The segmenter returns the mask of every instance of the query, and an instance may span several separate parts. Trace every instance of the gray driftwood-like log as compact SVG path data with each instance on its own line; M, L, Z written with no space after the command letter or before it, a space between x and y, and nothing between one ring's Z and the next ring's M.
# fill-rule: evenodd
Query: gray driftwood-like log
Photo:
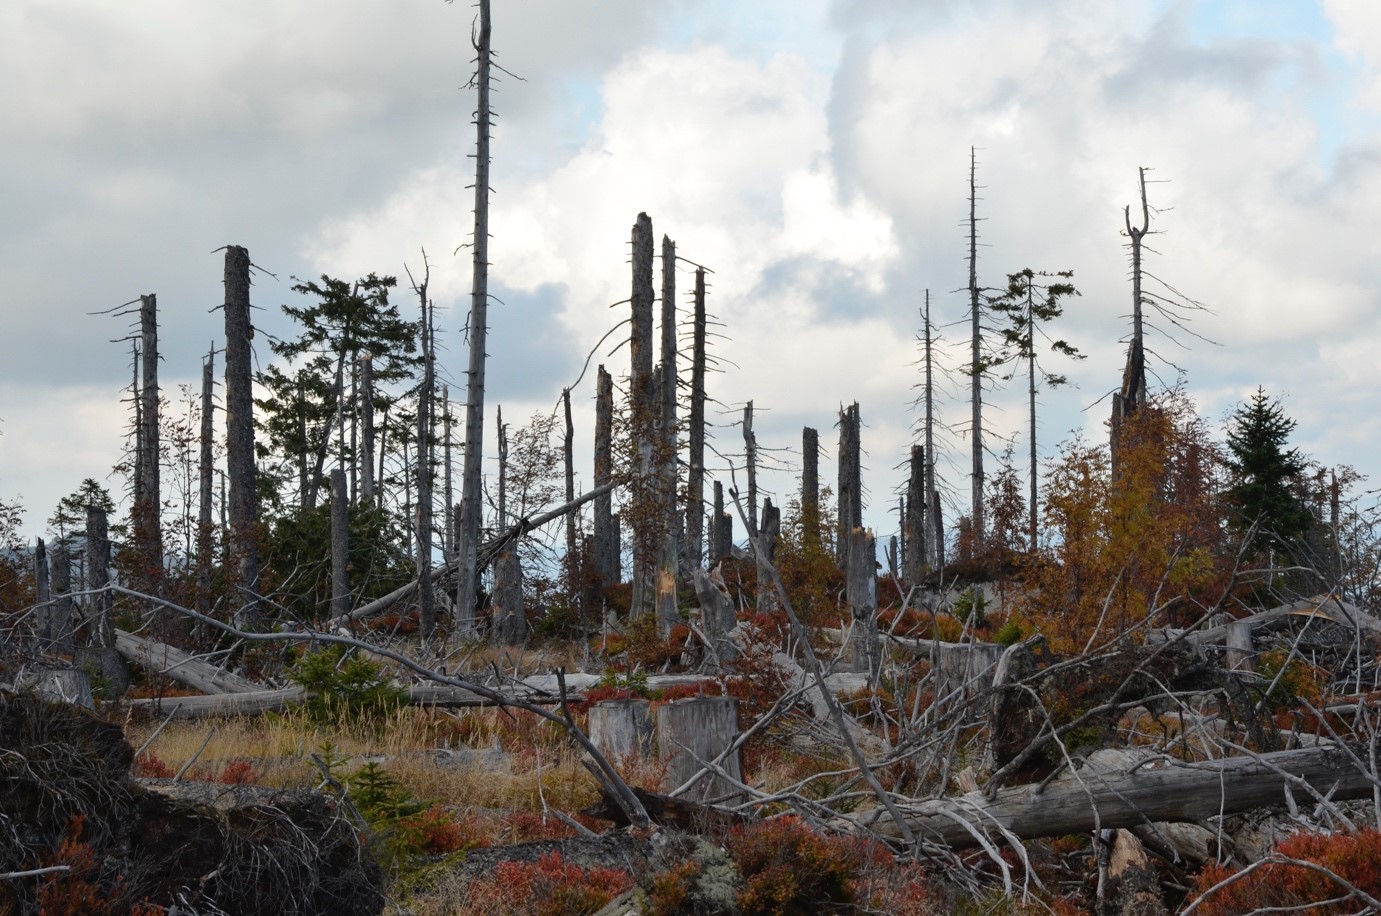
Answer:
M588 733L591 741L610 760L632 759L644 760L652 755L653 731L650 700L632 698L601 701L590 708Z
M120 655L151 673L161 674L177 682L207 693L244 693L258 691L262 688L237 675L226 672L177 648L120 630L114 630L114 644Z
M659 755L668 762L662 785L667 792L674 792L703 769L707 763L717 760L734 742L738 735L737 716L737 700L731 697L704 696L673 701L662 705L658 711L656 729ZM715 773L707 773L678 795L687 799L709 802L740 796L741 790L733 783L743 781L740 758L737 749L718 765L730 779Z
M1044 783L1006 787L989 800L982 791L909 803L901 808L915 837L956 848L980 845L979 836L1001 840L1004 833L1023 839L1085 833L1095 828L1112 829L1159 821L1194 821L1211 814L1233 814L1261 807L1285 804L1287 785L1295 800L1312 799L1311 789L1335 802L1371 797L1375 782L1339 746L1314 748L1225 758L1189 764L1138 751L1104 750L1091 754L1076 774L1066 773ZM897 828L881 809L859 818L862 825L886 836L898 836Z

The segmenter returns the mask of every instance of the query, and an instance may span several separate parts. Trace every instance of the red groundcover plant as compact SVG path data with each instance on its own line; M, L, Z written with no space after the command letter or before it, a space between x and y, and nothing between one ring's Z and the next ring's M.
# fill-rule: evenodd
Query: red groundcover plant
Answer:
M1368 910L1381 896L1381 831L1365 829L1352 834L1298 833L1278 843L1272 856L1243 870L1209 864L1200 874L1195 886L1199 897L1193 912L1205 916L1226 916L1259 910L1281 909L1302 916L1327 916Z

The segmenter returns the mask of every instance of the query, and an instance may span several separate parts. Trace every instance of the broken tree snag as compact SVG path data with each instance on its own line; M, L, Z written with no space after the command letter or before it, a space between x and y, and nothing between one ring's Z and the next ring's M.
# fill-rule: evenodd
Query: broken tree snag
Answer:
M360 462L360 497L362 501L374 505L376 500L374 467L376 438L374 416L374 386L371 354L363 354L359 359L357 368L360 388L360 408L361 446L362 452Z
M977 834L1000 840L1004 830L1022 839L1083 833L1098 827L1109 829L1134 826L1150 821L1194 822L1209 814L1233 814L1260 807L1285 804L1287 786L1295 799L1328 796L1333 802L1372 797L1374 778L1354 764L1341 747L1314 748L1232 757L1187 764L1137 750L1100 750L1087 757L1076 776L1066 771L1049 781L999 789L990 800L981 790L960 796L914 802L901 809L915 837L957 848L978 845ZM883 810L861 817L861 826L897 837L896 826ZM1367 748L1360 749L1360 757L1366 760Z
M711 518L710 557L711 564L715 564L731 555L733 540L733 529L732 516L725 511L722 481L715 481L713 485L714 495L713 513Z
M761 546L762 554L757 556L757 589L756 602L758 610L769 613L779 609L779 603L769 567L775 563L775 556L780 537L780 511L769 499L764 500L759 536L754 544Z
M215 466L214 449L214 343L203 365L201 400L197 547L196 562L196 610L209 617L212 610L212 587L213 541L215 530L213 500Z
M140 578L150 591L157 595L163 567L160 516L161 503L160 490L159 406L157 302L155 294L140 295L140 324L142 384L137 396L139 401L137 438L138 468L135 503L132 510L135 543L141 555Z
M632 268L631 288L630 387L629 391L631 434L634 452L633 471L626 517L631 529L633 560L630 616L637 618L654 610L656 555L660 539L656 536L660 518L654 470L654 451L657 438L654 423L657 413L655 401L653 362L653 258L654 250L652 222L646 213L639 213L631 232Z
M331 614L333 618L348 617L350 610L349 539L349 512L344 471L340 467L332 470L330 479L331 493Z
M1116 471L1120 429L1123 419L1135 413L1144 403L1146 395L1146 382L1143 331L1142 256L1144 238L1149 228L1149 209L1146 193L1145 167L1139 167L1139 186L1142 218L1140 227L1132 225L1130 204L1124 208L1125 233L1129 240L1132 281L1132 330L1120 389L1112 395L1111 442L1114 473Z
M803 537L806 547L819 546L820 531L819 488L818 466L819 456L818 432L815 428L804 427L802 434L802 471L800 500Z
M495 641L510 646L518 646L524 643L529 632L523 606L523 590L521 562L515 540L504 548L495 561L493 608L493 628Z
M50 575L47 552L44 540L40 537L36 539L33 556L35 575L35 608L32 625L39 652L49 651L53 639L52 630L53 605L51 601L50 582Z
M935 682L935 700L937 707L947 710L956 709L972 701L986 696L993 686L994 676L1007 648L999 644L981 643L936 643L929 648Z
M61 655L71 655L73 651L73 632L74 604L71 592L71 555L66 542L59 541L51 554L51 604L48 610L47 626L51 642L46 649Z
M594 563L601 589L620 582L619 553L616 544L618 538L612 510L612 498L607 492L595 498L593 514ZM610 484L612 480L613 379L601 363L597 371L596 424L594 439L594 483L596 488Z
M847 553L851 531L862 526L860 420L859 405L855 402L839 413L838 502L838 533L836 543L836 561L840 568L845 568L848 560Z
M592 743L611 761L630 760L644 760L650 757L652 752L653 727L649 700L630 698L601 701L589 709L589 736Z
M904 503L903 536L904 547L901 565L902 580L913 586L921 582L924 576L929 555L926 534L926 508L929 501L926 494L926 464L924 446L911 446L908 485Z
M1251 670L1254 657L1251 623L1244 621L1238 621L1228 625L1225 646L1225 666L1230 670Z
M227 451L226 458L229 481L229 505L230 541L227 559L232 570L235 589L232 594L235 624L239 629L252 630L258 627L258 605L259 577L255 447L254 443L251 344L253 330L250 313L250 259L245 247L226 246L224 267L226 356L225 387Z
M731 697L702 696L665 703L659 708L656 728L659 754L668 764L662 784L666 791L694 801L709 802L738 797L742 792L735 783L742 781L740 756L737 750L716 765L730 778L713 771L705 774L678 793L685 784L732 746L738 734L737 719L737 700Z
M687 570L698 569L704 562L704 493L706 336L705 269L697 267L695 275L691 386L688 427L688 457L684 552Z
M128 675L116 649L116 637L113 621L110 571L111 551L106 510L96 505L87 505L86 510L86 554L89 586L92 593L92 630L88 631L87 646L82 652L108 682L116 694L123 693L129 684Z
M757 498L757 446L753 428L753 401L749 400L744 408L742 418L742 432L745 448L745 468L747 480L747 493L746 497L748 538L754 537L759 533Z
M693 573L693 582L701 612L701 628L707 642L707 654L712 665L722 666L738 657L739 652L733 635L736 619L734 604L717 571L706 571L698 567Z
M875 540L872 530L856 527L850 533L846 555L847 559L846 597L853 617L853 629L849 647L851 670L857 673L867 673L871 680L879 674L881 659L881 644L876 631L876 618L877 614Z

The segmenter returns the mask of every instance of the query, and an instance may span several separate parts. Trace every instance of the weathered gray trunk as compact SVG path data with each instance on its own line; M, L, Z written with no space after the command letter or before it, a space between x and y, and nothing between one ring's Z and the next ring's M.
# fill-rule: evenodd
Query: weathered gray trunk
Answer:
M653 733L650 700L631 698L601 701L589 709L589 738L596 748L611 761L644 761L652 755Z
M259 626L258 600L259 578L256 478L254 444L252 378L252 326L250 313L249 282L250 259L246 248L231 245L226 248L224 281L225 293L226 373L225 386L230 535L227 563L235 571L232 603L236 625L241 629L252 630Z
M32 627L40 652L48 650L52 643L53 635L52 619L53 613L53 605L51 600L50 575L46 545L41 537L36 539L33 557L35 576L35 609Z
M747 484L747 535L751 538L759 533L757 499L757 446L753 426L753 401L749 400L745 406L742 417L742 432L745 450L745 473Z
M512 542L503 550L495 561L493 607L494 641L510 646L521 646L527 638L528 628L524 612L522 570L516 542Z
M925 381L924 400L924 445L926 460L925 469L924 502L927 509L926 542L927 550L924 562L934 571L942 571L944 563L944 537L935 478L934 446L933 361L929 289L925 293L925 302L923 319L924 333Z
M661 520L654 454L658 438L654 427L657 414L653 365L653 262L654 248L652 222L646 213L640 213L633 227L631 237L632 254L630 380L630 414L634 461L627 518L631 528L633 560L630 614L637 617L654 611L656 566Z
M429 641L434 637L436 626L435 601L431 576L433 540L433 494L432 473L434 436L433 425L434 354L431 325L431 307L427 299L427 279L420 285L423 371L423 377L418 404L416 474L417 496L416 564L418 583L419 629L421 640Z
M666 792L673 792L684 785L708 763L715 761L733 744L738 735L737 702L733 697L706 696L673 701L658 708L657 731L659 755L667 761L667 769L661 785ZM718 765L730 779L712 772L696 780L680 797L703 802L715 802L738 797L742 792L734 783L743 781L739 754L736 750Z
M196 609L204 615L210 616L212 608L211 590L215 524L213 503L215 466L214 461L214 345L203 365L201 402L199 471L199 494L196 567Z
M881 645L876 626L877 605L876 554L875 538L872 530L856 527L849 532L848 541L846 580L846 599L853 617L853 633L850 645L850 661L853 672L868 673L871 679L875 679L880 669Z
M931 539L934 555L934 568L942 573L945 565L945 539L941 499L937 490L931 489L930 494L930 519Z
M485 369L488 295L488 206L490 159L490 120L491 28L489 0L479 0L479 26L474 43L477 56L477 70L474 82L477 88L474 223L472 243L472 291L469 321L469 358L467 374L466 436L463 463L461 513L458 540L457 615L456 630L464 635L474 631L476 620L475 608L478 588L477 561L481 523Z
M862 525L860 417L859 405L855 402L839 413L838 496L836 558L841 569L847 566L851 532Z
M779 609L779 598L771 574L771 570L775 563L777 547L780 539L780 511L769 498L764 501L761 523L761 530L755 544L761 547L761 552L756 554L757 585L756 602L758 610L765 612L771 612Z
M689 409L687 491L684 550L687 570L696 570L702 565L704 558L704 489L706 337L707 327L705 273L704 268L697 268L695 275L691 389Z
M596 412L593 471L595 487L607 486L612 480L613 383L611 375L600 364L597 375ZM593 517L593 561L601 589L619 581L619 558L616 546L617 534L612 511L612 497L607 493L594 500Z
M455 533L454 528L456 517L454 501L452 451L453 419L448 386L444 384L441 389L441 396L443 407L443 484L444 492L443 507L442 546L443 555L449 563L454 558Z
M698 568L692 574L694 587L701 612L701 627L708 644L708 661L713 665L723 666L737 657L739 653L733 635L736 619L735 608L731 597L716 574Z
M349 615L351 590L349 570L349 508L345 475L343 469L337 468L331 472L331 618L339 618Z
M658 520L659 531L655 604L659 630L665 634L679 621L677 590L680 559L680 537L681 521L677 505L678 405L678 374L675 270L676 258L674 242L664 235L661 250L662 289L661 294L659 384L656 455L659 515Z
M970 366L971 388L971 529L975 553L980 549L984 538L984 463L982 413L982 330L980 300L976 266L977 253L976 180L976 151L971 146L969 237L969 280L971 335L971 362Z
M70 655L74 652L73 639L73 625L74 607L71 578L72 557L65 541L59 541L51 553L51 603L47 624L52 652L62 655Z
M911 446L908 486L904 504L905 512L902 529L904 533L904 547L902 559L902 578L910 585L915 586L924 578L928 557L926 508L928 501L926 490L926 452L922 446Z
M364 502L376 505L376 492L374 466L375 453L374 387L371 355L366 354L360 358L358 370L361 393L360 401L361 455L359 462L360 468L360 496Z
M1005 651L1003 645L988 643L947 643L935 641L926 645L931 660L937 709L947 712L977 701L987 702L997 668Z
M108 588L110 584L111 543L109 539L107 514L100 506L88 505L86 515L86 554L89 586L92 591L92 628L88 640L88 649L83 653L110 685L114 693L123 693L129 682L127 673L116 651L115 634L112 616L112 596Z
M722 482L716 480L713 485L714 501L711 529L711 560L716 563L731 555L733 542L733 526L732 517L725 509L723 487Z
M819 451L818 432L815 428L804 427L802 435L802 474L800 504L801 508L802 540L807 547L818 547L820 543L819 479L818 474Z
M580 604L584 617L584 594L581 585L582 560L579 550L576 513L569 513L565 520L565 531L566 549L563 563L565 570L567 594ZM564 389L562 395L565 426L563 440L566 502L574 501L574 430L569 387Z
M149 294L140 296L142 390L139 394L140 401L138 438L140 455L138 496L133 511L135 538L141 557L145 583L154 590L161 587L163 559L160 517L161 502L160 485L159 385L158 376L159 355L156 295Z

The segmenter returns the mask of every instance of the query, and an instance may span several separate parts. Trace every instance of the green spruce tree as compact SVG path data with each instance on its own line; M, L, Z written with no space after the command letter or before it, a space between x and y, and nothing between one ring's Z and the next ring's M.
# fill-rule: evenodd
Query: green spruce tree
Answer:
M1261 387L1249 401L1240 405L1227 424L1228 459L1232 483L1225 496L1232 511L1231 523L1239 532L1251 534L1253 547L1291 553L1302 544L1313 519L1302 498L1306 463L1297 448L1287 448L1287 442L1297 422L1286 416L1278 400L1268 398Z

